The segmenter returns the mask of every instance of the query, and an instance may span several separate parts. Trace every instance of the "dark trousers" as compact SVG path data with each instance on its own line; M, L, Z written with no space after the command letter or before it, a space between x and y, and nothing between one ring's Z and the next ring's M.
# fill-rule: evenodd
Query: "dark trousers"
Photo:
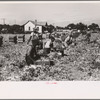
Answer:
M35 59L33 58L37 56L37 53L36 46L32 46L30 52L30 57L33 59Z

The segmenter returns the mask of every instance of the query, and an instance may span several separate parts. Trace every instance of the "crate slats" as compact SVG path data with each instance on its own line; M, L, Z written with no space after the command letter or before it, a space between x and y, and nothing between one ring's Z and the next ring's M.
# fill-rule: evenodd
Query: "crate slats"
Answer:
M17 43L21 43L25 42L25 35L21 36L9 36L9 42L12 42L16 44Z
M18 36L17 41L18 43L22 43L25 42L25 35L21 36Z
M9 36L9 42L12 42L16 44L17 42L17 36Z

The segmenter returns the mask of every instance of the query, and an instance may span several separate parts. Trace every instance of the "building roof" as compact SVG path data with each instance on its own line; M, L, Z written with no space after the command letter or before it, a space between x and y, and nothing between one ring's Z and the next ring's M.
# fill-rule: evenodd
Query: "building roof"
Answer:
M34 25L35 23L35 22L30 20L28 21L24 24L23 25L23 26L27 24L29 22L33 23Z
M46 22L37 22L37 25L41 26L45 26L46 24ZM35 21L32 21L30 20L23 25L25 25L29 22L33 23L34 25L35 23Z

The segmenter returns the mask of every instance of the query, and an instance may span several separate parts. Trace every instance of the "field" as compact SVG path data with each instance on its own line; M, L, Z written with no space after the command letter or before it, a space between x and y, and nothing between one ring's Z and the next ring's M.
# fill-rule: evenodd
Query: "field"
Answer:
M66 48L65 52L66 56L62 57L58 56L54 53L52 52L49 57L54 60L55 64L53 66L43 65L39 65L27 66L26 62L25 61L25 56L28 48L30 48L30 46L26 44L26 42L17 44L11 43L8 42L8 37L12 35L11 34L7 35L3 34L4 40L2 47L0 47L0 81L78 81L83 80L87 81L87 80L91 81L94 80L99 81L100 79L100 62L99 64L100 58L100 47L99 42L97 43L93 43L95 42L88 43L85 41L84 40L84 36L79 36L76 41L77 45L75 47L73 44ZM29 37L29 34L25 35L25 41L27 41ZM100 34L99 32L98 34Z

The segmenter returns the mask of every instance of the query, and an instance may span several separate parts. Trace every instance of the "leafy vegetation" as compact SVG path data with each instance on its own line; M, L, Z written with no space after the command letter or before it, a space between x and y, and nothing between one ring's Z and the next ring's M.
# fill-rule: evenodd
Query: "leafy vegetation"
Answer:
M5 42L4 43L2 47L0 47L0 80L3 81L50 81L54 80L59 81L64 81L87 80L100 80L100 38L97 37L100 37L100 33L91 33L91 31L90 30L91 37L91 41L89 42L86 41L86 35L84 35L80 34L76 39L76 45L71 44L71 45L66 48L65 52L66 56L62 57L57 54L58 53L52 52L48 55L49 59L53 59L54 63L55 64L51 66L47 65L42 65L44 64L39 65L27 66L26 61L25 63L25 58L26 50L31 47L29 45L28 47L24 41L24 43L16 44ZM29 34L25 35L27 42L27 40L29 36L27 35ZM8 39L7 36L8 35L2 35L7 39ZM43 60L43 58L41 58L42 62ZM44 58L44 59L48 59L48 58ZM96 42L91 42L94 41Z

